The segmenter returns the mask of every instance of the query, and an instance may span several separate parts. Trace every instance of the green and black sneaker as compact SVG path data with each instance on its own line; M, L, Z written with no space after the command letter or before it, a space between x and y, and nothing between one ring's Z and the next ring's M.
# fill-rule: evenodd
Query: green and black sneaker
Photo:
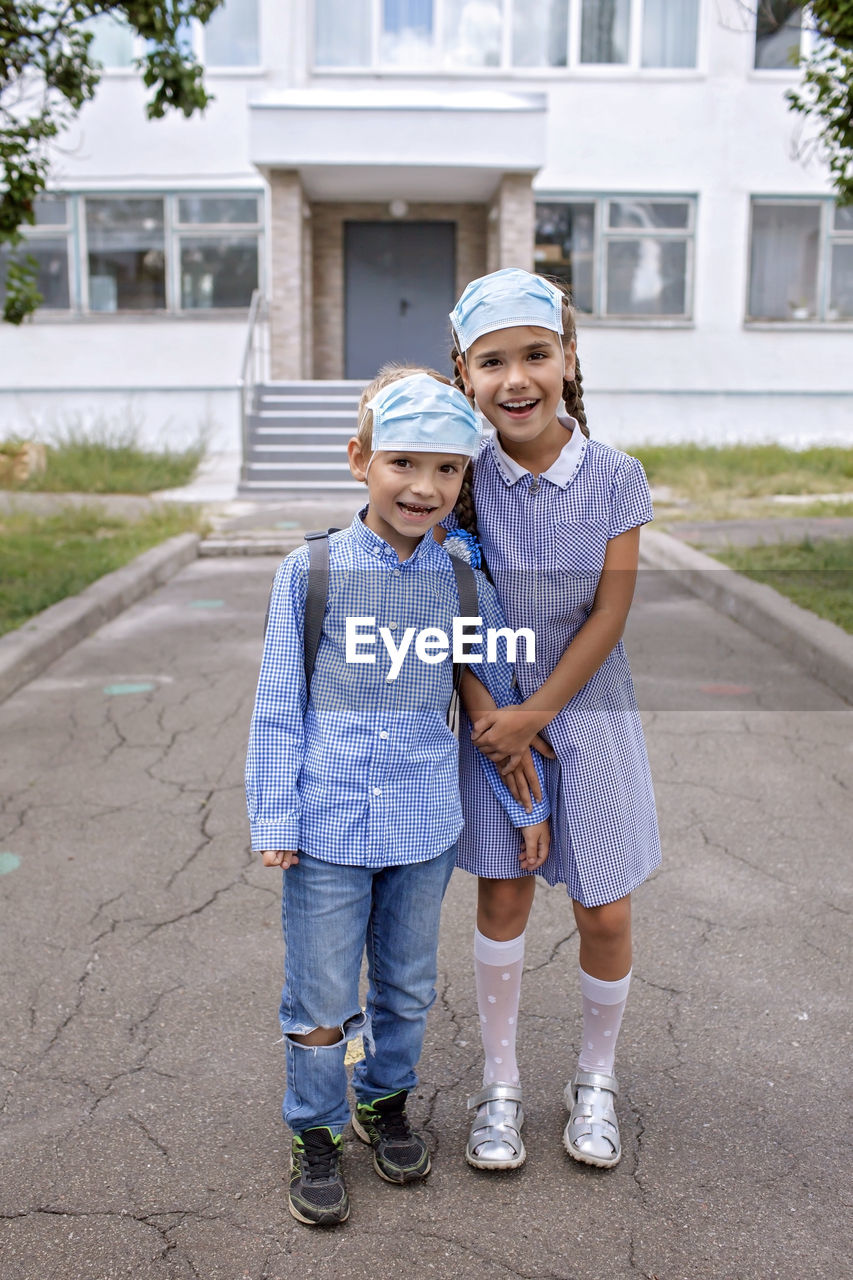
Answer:
M410 1128L405 1109L407 1091L400 1092L357 1106L352 1122L354 1132L362 1141L371 1145L373 1149L375 1169L380 1176L389 1182L400 1184L424 1178L430 1171L430 1156L424 1139Z
M349 1216L349 1200L341 1171L342 1137L324 1126L309 1129L293 1136L292 1145L289 1208L293 1217L306 1225L333 1225L344 1222Z

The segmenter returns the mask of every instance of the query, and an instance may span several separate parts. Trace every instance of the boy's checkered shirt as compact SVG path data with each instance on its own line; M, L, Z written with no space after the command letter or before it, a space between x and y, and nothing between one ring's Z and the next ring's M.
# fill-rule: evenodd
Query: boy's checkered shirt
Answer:
M429 533L406 562L356 516L350 528L329 537L330 569L328 600L308 704L303 668L303 627L309 559L307 546L298 549L281 564L274 583L246 765L246 786L253 850L296 849L328 862L374 867L399 865L432 859L454 843L462 827L458 774L458 743L445 721L453 684L451 659L428 665L409 650L396 680L386 681L391 661L377 631L387 625L398 645L407 627L441 629L449 636L460 605L450 558ZM347 617L374 617L377 636L375 664L352 664L345 661L345 629ZM503 643L498 643L499 661L473 667L499 707L519 702ZM480 755L481 768L515 827L537 823L550 815L547 800L528 813L512 799L491 761ZM480 573L476 573L482 633L505 626L494 589Z

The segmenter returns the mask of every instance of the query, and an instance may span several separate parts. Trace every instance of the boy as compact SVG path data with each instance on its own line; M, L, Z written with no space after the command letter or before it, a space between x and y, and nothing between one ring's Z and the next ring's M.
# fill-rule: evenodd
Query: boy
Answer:
M283 868L282 922L287 954L280 1017L288 1070L282 1116L293 1131L289 1209L294 1218L310 1226L345 1222L350 1206L341 1171L342 1131L350 1117L344 1059L348 1040L362 1034L367 1054L353 1071L355 1134L373 1147L375 1170L387 1181L402 1184L427 1176L431 1162L424 1138L410 1128L404 1104L415 1083L428 1008L433 1004L440 905L455 860L455 843L461 827L457 743L446 722L453 681L451 661L438 658L435 644L412 644L413 635L437 628L450 635L459 604L452 562L431 533L456 503L465 468L479 444L480 423L463 394L438 375L397 369L379 376L361 397L359 432L347 447L352 474L368 486L369 503L346 530L330 536L328 597L310 691L305 686L303 637L309 561L306 546L284 560L274 582L246 767L247 794L253 849L261 851L264 864ZM522 829L519 855L526 866L539 866L548 849L547 800L528 812L512 799L490 760L482 766L515 825ZM517 700L507 660L485 661L473 668L500 706ZM492 587L478 577L478 608L484 628L503 626ZM359 1008L359 972L366 948L369 980L367 1010Z

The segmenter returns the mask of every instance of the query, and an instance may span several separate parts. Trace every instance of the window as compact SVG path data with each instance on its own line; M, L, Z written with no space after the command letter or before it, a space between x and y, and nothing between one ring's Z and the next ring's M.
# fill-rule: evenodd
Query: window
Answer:
M260 62L259 17L259 0L224 0L224 4L214 12L207 24L192 21L183 28L186 46L207 66L216 68L258 66ZM123 19L105 12L89 20L87 27L95 33L91 48L94 59L109 69L131 68L144 49L144 43Z
M45 196L35 200L35 226L21 228L25 242L14 250L7 245L0 246L0 293L3 292L7 264L10 258L30 256L37 262L37 287L43 298L42 309L53 310L69 310L70 304L69 263L72 257L69 253L70 219L70 201L63 196Z
M803 5L800 0L759 0L756 13L755 54L754 63L755 69L792 69L799 59L802 33Z
M659 318L689 320L692 308L693 243L695 219L695 197L620 196L589 198L554 198L537 200L535 259L537 272L563 278L570 286L576 307L583 313L604 318Z
M199 54L208 67L248 66L260 65L259 8L258 0L225 0L223 6L215 11L207 24L199 28L201 43Z
M36 201L36 227L24 228L25 242L18 252L33 254L38 264L38 287L44 298L42 308L105 316L120 313L170 314L247 308L261 277L263 202L258 192L206 192L99 194L52 196ZM10 250L0 250L0 294Z
M414 0L315 0L315 65L321 68L351 67L453 71L522 68L556 68L593 64L642 68L680 68L696 66L699 0L416 0Z
M178 222L177 235L180 277L180 309L185 310L248 307L259 277L257 231L251 229L258 220L258 198L254 196L203 196L178 197Z
M755 321L824 322L853 320L853 209L837 207L827 199L778 201L760 198L752 202L749 294L747 319Z
M89 311L100 312L165 310L166 305L166 267L163 199L156 197L85 197Z

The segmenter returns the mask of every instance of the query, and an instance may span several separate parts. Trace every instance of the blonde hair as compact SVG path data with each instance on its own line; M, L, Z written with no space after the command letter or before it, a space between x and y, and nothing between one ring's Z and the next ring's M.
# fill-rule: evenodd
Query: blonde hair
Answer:
M364 457L372 453L373 419L372 411L366 407L369 401L387 385L413 374L426 374L446 385L453 385L451 380L432 368L398 362L389 362L380 368L376 376L365 388L360 398L358 408L358 424L356 439Z

